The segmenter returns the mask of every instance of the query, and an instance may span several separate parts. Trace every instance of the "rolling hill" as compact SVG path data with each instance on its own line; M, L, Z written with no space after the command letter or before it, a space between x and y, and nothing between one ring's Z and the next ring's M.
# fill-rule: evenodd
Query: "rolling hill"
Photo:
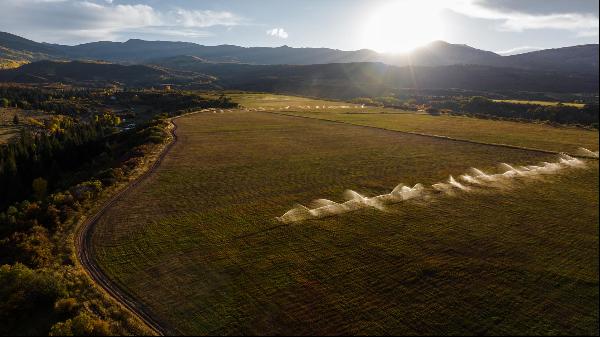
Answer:
M35 42L16 35L4 32L0 32L0 45L6 48L11 49L17 51L24 51L32 53L37 53L49 55L56 55L60 53L60 46L56 45L52 45L48 44Z
M232 89L291 93L305 95L338 98L349 98L361 96L376 96L400 89L449 89L453 88L490 91L534 91L557 92L598 92L598 74L582 75L563 75L558 73L475 65L452 65L432 67L419 66L407 67L399 67L378 63L341 63L306 65L258 65L227 63L214 63L191 56L185 57L180 56L158 60L153 60L153 64L166 68L183 70L213 76L218 79L216 83L225 88Z
M123 65L106 63L74 61L70 62L46 61L38 61L13 69L0 71L0 81L6 82L29 83L51 83L56 82L91 85L122 84L130 86L141 86L165 84L180 81L186 81L186 83L203 83L212 80L212 78L195 74L187 74L183 72L169 72L159 68L142 65Z
M14 68L33 61L53 59L59 58L60 51L49 45L39 43L14 35L8 33L0 32L0 69Z
M518 64L520 67L532 69L541 68L548 70L581 73L593 73L598 74L599 68L599 48L598 44L584 45L562 48L542 50L521 54L506 57L511 63Z
M566 75L554 72L545 72L477 65L453 65L430 67L422 66L400 67L375 62L318 64L312 65L258 65L234 63L214 63L192 56L179 56L151 61L149 65L126 65L95 62L74 61L70 62L54 61L38 61L13 69L0 71L0 82L45 83L58 82L91 85L122 84L128 86L152 86L171 84L186 88L228 89L285 93L344 99L362 96L381 96L404 89L458 89L488 91L531 91L564 93L587 92L598 92L598 73L588 75L576 74Z

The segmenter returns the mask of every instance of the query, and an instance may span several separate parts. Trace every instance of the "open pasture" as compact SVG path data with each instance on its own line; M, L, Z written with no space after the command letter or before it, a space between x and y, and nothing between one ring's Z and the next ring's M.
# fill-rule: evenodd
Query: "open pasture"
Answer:
M232 111L192 115L177 120L179 140L154 174L133 189L98 222L93 237L93 255L108 276L145 305L173 332L192 334L593 334L598 332L598 161L586 161L587 169L576 169L526 182L518 182L509 189L489 189L476 193L438 196L431 200L412 200L381 211L368 208L333 217L287 224L275 220L296 203L306 204L320 197L342 202L343 190L350 189L372 196L387 193L399 183L431 185L474 168L497 173L500 161L520 166L558 159L555 155L405 134L399 132L258 112Z
M457 116L432 116L427 114L396 110L371 107L348 109L314 109L318 105L337 105L341 103L322 101L314 101L310 99L264 94L247 94L233 97L245 107L255 108L263 106L267 101L271 109L282 113L321 119L339 121L358 125L371 126L385 129L443 136L486 143L494 143L533 148L558 152L577 153L578 147L583 147L593 151L598 151L599 132L567 127L555 127L543 124L523 123L508 121L496 121ZM311 106L311 109L295 108L298 106ZM283 109L289 105L291 109ZM290 100L296 104L290 104Z

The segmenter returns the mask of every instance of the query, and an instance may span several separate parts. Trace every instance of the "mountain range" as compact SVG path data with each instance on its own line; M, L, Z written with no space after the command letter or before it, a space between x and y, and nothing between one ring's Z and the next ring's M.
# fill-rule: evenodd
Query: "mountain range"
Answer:
M125 42L97 42L71 46L35 42L9 33L0 33L0 62L13 62L15 69L0 70L0 82L42 83L61 82L85 85L123 84L129 86L143 86L169 84L190 88L232 89L291 93L336 98L382 95L404 89L459 89L489 91L514 91L572 93L598 93L598 45L586 45L544 50L509 56L503 56L468 46L437 41L407 54L382 54L369 50L347 51L324 48L293 48L285 46L276 48L254 47L250 48L227 45L215 46L204 46L193 43L133 40Z
M28 61L51 59L100 60L122 63L139 63L154 59L184 55L197 57L213 62L243 63L265 65L283 64L300 65L335 63L378 62L396 66L412 66L483 65L534 70L576 72L583 73L598 72L599 46L595 44L544 50L509 56L505 56L460 44L452 44L442 41L437 41L406 54L381 54L371 50L344 51L326 48L293 48L286 46L273 48L261 47L242 47L230 45L207 46L186 42L148 41L134 39L123 42L112 42L102 41L71 46L36 42L8 33L0 32L0 58L10 58L9 51L17 55L21 53L30 54Z

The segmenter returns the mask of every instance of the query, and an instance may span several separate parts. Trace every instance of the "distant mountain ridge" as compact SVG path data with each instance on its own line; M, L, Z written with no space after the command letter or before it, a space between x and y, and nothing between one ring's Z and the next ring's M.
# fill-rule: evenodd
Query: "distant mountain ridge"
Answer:
M598 44L589 44L569 47L542 50L509 56L510 60L523 67L532 69L536 68L540 68L557 71L576 72L587 72L599 74L599 61Z
M4 32L0 32L0 46L10 49L18 51L25 51L35 53L39 53L51 55L59 53L60 51L58 47L48 44L44 43L40 43L30 40L23 38L19 36Z
M211 62L227 62L270 65L282 64L299 65L338 63L379 62L397 66L410 66L480 65L546 71L588 73L598 73L598 59L599 51L598 44L586 45L544 50L509 56L502 56L495 53L474 48L470 46L437 41L404 55L381 54L371 50L344 51L326 48L293 48L286 46L273 48L263 47L242 47L229 45L205 46L187 42L149 41L134 39L123 42L96 42L69 46L34 42L12 34L0 32L0 48L0 59L8 56L7 50L12 50L14 55L25 52L35 55L28 60L55 59L100 60L125 63L141 63L149 60L184 55L195 56Z

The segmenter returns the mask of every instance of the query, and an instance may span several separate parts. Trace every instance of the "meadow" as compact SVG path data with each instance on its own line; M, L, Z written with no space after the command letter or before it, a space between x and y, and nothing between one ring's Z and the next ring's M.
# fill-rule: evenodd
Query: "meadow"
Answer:
M232 96L244 106L253 109L262 108L276 110L286 114L336 121L358 125L369 126L391 130L436 135L484 143L503 144L552 151L576 154L579 147L583 147L593 151L598 151L599 135L598 131L593 131L571 127L558 127L542 124L507 121L498 121L459 116L442 115L438 116L386 108L368 107L361 108L356 105L294 97L265 94L242 94ZM321 106L341 106L343 105L351 106L351 108L322 109Z
M587 169L574 169L528 181L518 181L511 187L407 201L382 211L368 208L338 216L285 224L276 219L297 203L308 204L319 197L343 202L342 193L348 188L370 196L390 192L398 183L431 185L476 167L487 172L500 172L499 162L521 165L558 160L556 155L407 134L395 131L268 113L267 109L282 110L281 98L239 95L235 98L248 108L266 111L226 110L222 113L202 113L177 119L179 140L154 174L131 190L124 202L114 205L95 227L92 253L105 274L140 301L173 333L198 334L595 334L598 330L598 161L586 160ZM438 122L441 118L415 114L374 115L299 110L293 113L326 119L348 118L350 122L412 131L421 123L408 121L412 118L427 118L426 131L439 130L477 140L503 136L504 132L520 124L469 119L463 124L441 128L463 119ZM546 138L525 131L544 126L525 125L506 141L551 149L568 149L576 145L597 150L597 134L568 129L549 128ZM285 106L317 104L298 98L283 98ZM490 129L483 136L471 123Z

